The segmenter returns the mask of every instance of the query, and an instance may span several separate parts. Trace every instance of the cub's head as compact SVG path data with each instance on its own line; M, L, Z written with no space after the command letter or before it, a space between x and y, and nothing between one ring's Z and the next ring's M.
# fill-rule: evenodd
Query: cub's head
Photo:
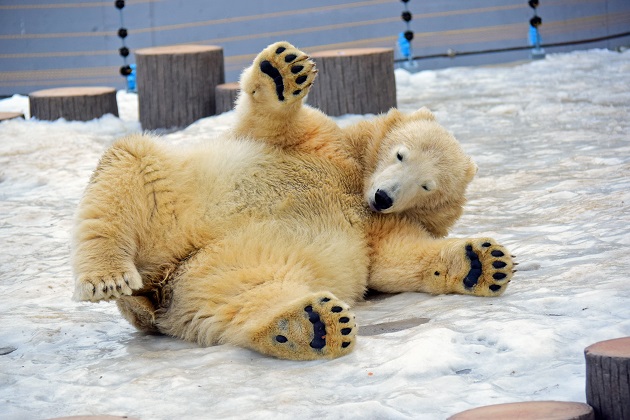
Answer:
M375 169L366 181L364 189L366 201L373 211L384 213L399 213L413 208L438 209L446 204L462 205L465 200L465 190L477 171L477 166L464 152L456 139L449 132L436 122L433 114L425 107L405 117L400 113L380 144Z

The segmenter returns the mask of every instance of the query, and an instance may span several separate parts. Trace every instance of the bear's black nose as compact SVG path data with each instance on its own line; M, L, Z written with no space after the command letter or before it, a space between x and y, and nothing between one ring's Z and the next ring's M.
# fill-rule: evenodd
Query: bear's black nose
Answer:
M377 211L382 211L387 209L391 207L393 203L393 201L389 195L384 191L378 189L375 194L374 201L374 206Z

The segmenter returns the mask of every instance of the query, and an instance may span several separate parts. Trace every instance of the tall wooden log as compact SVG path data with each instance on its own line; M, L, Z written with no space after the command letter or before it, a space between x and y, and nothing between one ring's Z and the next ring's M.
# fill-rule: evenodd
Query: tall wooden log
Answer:
M587 404L575 402L547 401L531 401L529 402L523 402L500 404L485 406L463 411L448 418L448 420L487 420L491 419L496 420L502 419L535 420L595 420L593 409Z
M630 420L630 337L597 342L585 349L586 369L586 400L594 408L597 419L623 420Z
M231 83L227 83L216 86L215 94L216 110L216 114L220 114L229 111L233 109L238 95L239 89L239 83L235 82Z
M348 114L376 114L385 112L396 105L396 89L394 73L394 53L392 49L378 48L358 48L356 49L330 50L311 54L319 71L318 76L308 96L307 103L318 108L328 115L337 116Z
M149 130L161 129L182 128L201 118L215 114L215 87L224 82L224 67L223 48L216 46L184 45L140 49L135 51L139 108L139 117L142 127Z
M108 87L65 87L35 91L29 94L29 101L31 117L42 120L55 120L62 118L69 120L88 121L102 116L108 113L118 116L118 110L116 96L116 89Z

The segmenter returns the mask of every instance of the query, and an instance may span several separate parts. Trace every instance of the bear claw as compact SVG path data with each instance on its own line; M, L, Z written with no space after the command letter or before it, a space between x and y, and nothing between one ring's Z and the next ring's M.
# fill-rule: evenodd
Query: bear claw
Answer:
M136 269L133 270L117 272L103 272L85 273L77 275L73 299L80 301L96 301L116 299L126 295L131 295L133 291L142 287L142 280Z

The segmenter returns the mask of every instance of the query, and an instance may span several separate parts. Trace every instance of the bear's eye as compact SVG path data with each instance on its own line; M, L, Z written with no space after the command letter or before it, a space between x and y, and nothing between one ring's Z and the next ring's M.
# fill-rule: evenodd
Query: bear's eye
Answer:
M431 191L430 190L429 186L425 184L426 185L422 185L422 188L427 191Z
M398 152L396 156L398 160L398 161L402 162L404 159L403 155L399 152Z

